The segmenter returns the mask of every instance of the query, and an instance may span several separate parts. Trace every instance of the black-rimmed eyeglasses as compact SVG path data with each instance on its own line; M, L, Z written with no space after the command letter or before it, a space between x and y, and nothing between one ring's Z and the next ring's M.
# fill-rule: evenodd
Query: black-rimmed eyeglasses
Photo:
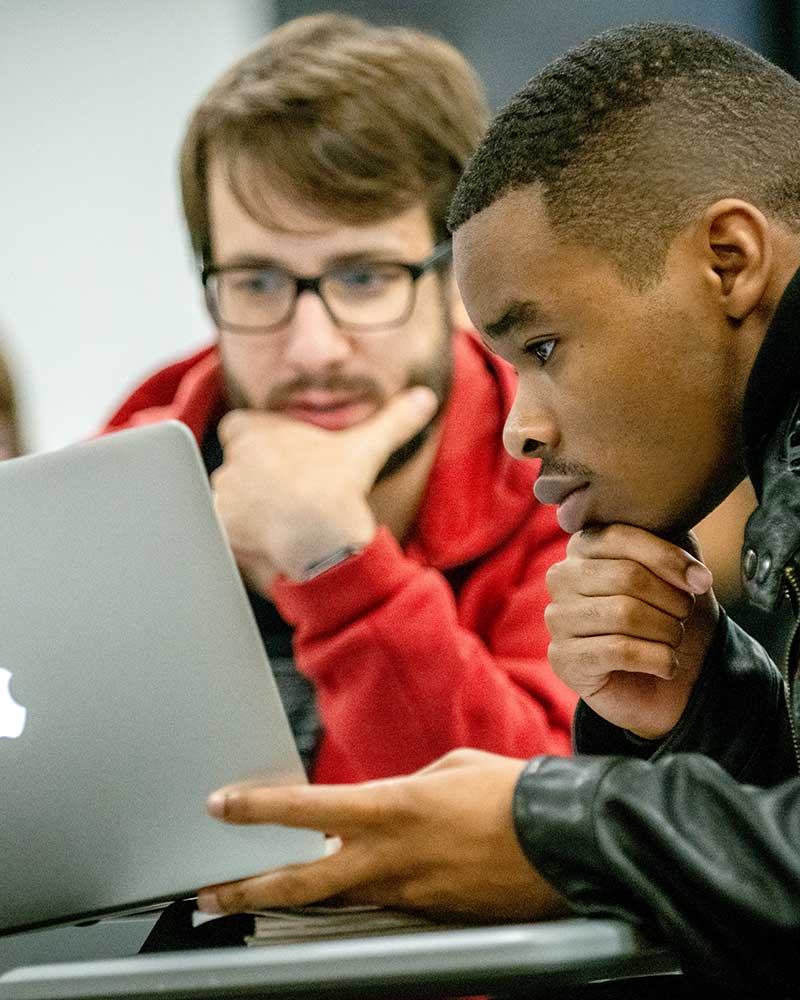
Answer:
M339 265L317 276L299 276L277 266L261 265L206 265L201 272L208 308L218 328L241 333L263 333L280 329L292 319L299 294L309 291L317 295L334 323L341 328L363 334L385 330L401 325L408 320L414 308L417 282L424 274L445 262L451 254L451 243L447 240L437 245L429 256L420 262L412 263L365 260Z

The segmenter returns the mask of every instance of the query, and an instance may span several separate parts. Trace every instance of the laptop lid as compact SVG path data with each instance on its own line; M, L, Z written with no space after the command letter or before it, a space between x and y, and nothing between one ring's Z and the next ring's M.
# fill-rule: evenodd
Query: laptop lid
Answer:
M200 885L243 877L269 867L321 857L324 847L322 834L276 827L228 827L205 814L205 796L223 783L254 777L274 783L300 783L306 779L235 561L214 512L209 486L196 443L185 425L172 420L0 464L0 783L3 799L0 847L0 933L122 909L141 903L192 895Z

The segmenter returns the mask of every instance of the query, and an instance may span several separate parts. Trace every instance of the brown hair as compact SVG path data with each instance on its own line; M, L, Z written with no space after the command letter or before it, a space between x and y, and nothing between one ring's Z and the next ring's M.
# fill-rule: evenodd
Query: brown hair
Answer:
M296 19L267 34L260 44L225 73L209 91L191 117L181 151L180 169L184 212L194 252L208 259L210 247L206 176L211 158L223 167L231 190L247 213L276 227L263 194L265 186L320 210L328 218L348 224L375 223L424 202L427 206L435 240L447 237L446 212L461 171L485 130L488 112L482 84L464 58L450 45L428 34L402 27L378 27L348 16L323 14Z

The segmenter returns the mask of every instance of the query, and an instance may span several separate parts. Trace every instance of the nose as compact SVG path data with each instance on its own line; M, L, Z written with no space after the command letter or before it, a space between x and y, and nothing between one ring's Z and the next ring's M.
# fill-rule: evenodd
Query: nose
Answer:
M352 353L353 343L346 333L336 325L319 296L310 291L304 291L298 297L293 315L287 327L287 340L283 359L298 372L311 373L340 366Z
M506 420L503 433L503 444L508 453L516 459L541 458L546 451L551 450L557 445L559 436L554 415L541 397L523 396L518 389L514 402Z

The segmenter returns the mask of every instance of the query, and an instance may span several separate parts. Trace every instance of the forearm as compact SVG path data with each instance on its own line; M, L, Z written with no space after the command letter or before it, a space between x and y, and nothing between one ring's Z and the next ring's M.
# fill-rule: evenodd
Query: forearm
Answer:
M796 981L796 958L800 941L800 862L796 842L800 813L800 777L766 790L737 783L712 760L687 753L649 762L604 757L567 759L542 758L532 761L517 784L514 802L515 825L521 845L533 866L582 913L612 914L640 922L664 935L690 973L719 984L788 987Z

